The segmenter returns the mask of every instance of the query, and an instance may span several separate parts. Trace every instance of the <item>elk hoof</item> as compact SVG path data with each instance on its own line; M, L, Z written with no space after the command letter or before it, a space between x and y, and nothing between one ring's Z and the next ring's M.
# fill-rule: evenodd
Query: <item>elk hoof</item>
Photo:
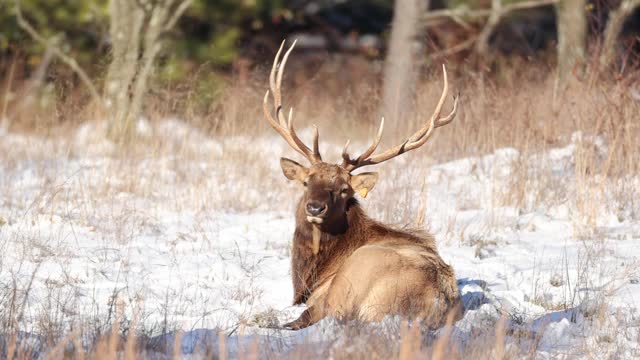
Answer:
M281 326L280 329L284 330L288 330L293 331L299 330L305 327L306 327L296 320L297 321L290 322Z

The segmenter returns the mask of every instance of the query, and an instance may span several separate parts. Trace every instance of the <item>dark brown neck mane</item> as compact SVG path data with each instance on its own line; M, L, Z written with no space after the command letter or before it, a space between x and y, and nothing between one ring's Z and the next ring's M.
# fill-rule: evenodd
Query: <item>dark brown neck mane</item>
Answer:
M313 254L312 225L307 221L303 199L299 202L296 211L296 228L294 233L292 261L292 274L294 290L294 304L304 303L312 291L333 275L348 256L360 247L368 243L376 242L388 235L404 238L409 241L423 244L436 252L432 236L422 236L392 229L369 218L356 199L352 197L347 204L347 210L342 218L332 220L322 224L319 254Z

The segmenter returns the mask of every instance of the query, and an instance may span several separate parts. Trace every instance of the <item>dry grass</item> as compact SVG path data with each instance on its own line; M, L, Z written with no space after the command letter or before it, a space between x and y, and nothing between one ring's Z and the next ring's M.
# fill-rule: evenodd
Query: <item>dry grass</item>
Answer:
M40 191L27 197L13 192L14 179L0 179L5 207L13 210L0 218L29 217L35 222L60 216L73 216L75 224L97 228L113 236L104 240L105 245L130 243L142 233L151 233L163 224L153 205L161 202L174 211L199 209L195 228L211 223L206 211L221 210L248 212L259 210L290 211L297 189L283 184L276 162L278 155L293 156L262 119L261 104L266 82L261 74L257 81L242 85L228 84L211 105L200 112L192 111L197 89L181 90L172 102L164 101L174 93L158 92L148 103L152 121L174 114L203 130L207 137L187 127L152 127L137 143L118 150L104 140L102 123L94 122L83 125L90 137L77 136L77 124L91 114L77 94L45 92L43 105L24 108L10 120L10 129L25 134L22 143L0 141L0 158L7 171L27 160L38 163ZM369 205L371 214L386 221L429 227L428 200L415 202L416 193L426 199L425 179L431 165L459 158L485 156L505 147L518 150L511 162L513 170L506 186L498 168L472 170L496 180L488 195L492 210L509 206L524 212L553 205L569 204L575 239L597 238L600 212L617 209L620 218L640 219L640 188L627 181L640 175L640 101L633 98L629 82L591 77L559 86L550 70L534 65L527 69L507 71L492 77L482 74L460 74L449 81L462 94L461 111L455 122L439 131L424 149L381 167L383 178L375 203ZM29 282L0 289L0 304L11 311L0 311L2 319L0 353L8 358L30 358L45 354L50 358L103 359L151 357L158 353L178 358L179 334L161 349L149 345L135 319L89 319L85 325L70 332L64 307L35 310L40 320L39 332L47 335L47 346L32 348L27 333L20 332L20 317L28 306ZM496 322L467 344L454 341L450 326L435 334L404 322L401 327L374 331L359 324L339 324L337 332L344 340L319 349L299 344L287 353L290 358L329 356L336 358L508 358L535 354L540 334L518 333L513 317ZM293 106L299 129L307 129L311 123L319 125L325 158L338 160L342 143L350 136L359 142L353 148L359 151L376 130L379 89L375 74L365 73L362 81L336 80L341 64L326 63L312 76L292 76L284 90L286 106ZM419 88L415 115L405 119L388 119L382 148L398 142L429 116L440 92L441 80L436 73L427 75ZM547 162L547 149L575 146L574 177L559 179ZM86 175L48 163L53 158L79 159L78 170L87 151L106 157ZM484 238L477 241L457 230L455 213L449 223L449 237L481 248L500 244ZM24 238L25 246L40 247L60 257L66 249L57 249L55 238L43 240L36 233ZM215 349L205 349L203 357L228 358L226 339L221 334ZM266 350L254 341L237 356L251 360ZM565 304L546 304L549 308L564 309L577 305L574 297L578 284L572 284ZM73 302L73 295L51 292L49 303ZM475 209L485 206L470 190L464 208ZM591 314L605 329L609 329L603 305ZM249 299L260 295L239 287L228 292ZM145 200L132 207L126 194ZM584 269L592 265L596 252L584 259ZM4 112L11 114L12 101L6 100ZM163 332L173 330L165 321ZM501 226L501 219L496 218L493 226ZM586 343L585 354L594 351ZM20 88L10 82L7 88Z

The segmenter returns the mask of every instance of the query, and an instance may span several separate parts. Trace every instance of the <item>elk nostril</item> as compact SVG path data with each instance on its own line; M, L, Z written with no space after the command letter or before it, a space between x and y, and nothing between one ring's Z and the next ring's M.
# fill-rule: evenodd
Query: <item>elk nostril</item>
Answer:
M306 209L309 215L316 216L322 214L326 209L326 205L318 202L310 202L306 204Z

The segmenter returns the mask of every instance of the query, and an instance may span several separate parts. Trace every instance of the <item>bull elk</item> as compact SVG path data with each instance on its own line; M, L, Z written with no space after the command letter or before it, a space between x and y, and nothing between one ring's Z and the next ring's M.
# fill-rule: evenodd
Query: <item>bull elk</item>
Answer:
M355 318L365 321L378 321L390 314L422 319L431 328L442 326L448 317L457 320L461 316L460 299L453 269L439 255L432 235L397 230L369 218L365 213L354 195L366 197L376 183L379 174L373 172L353 173L356 169L381 163L424 145L436 129L451 122L456 115L458 100L455 96L452 112L445 117L439 117L448 91L447 73L443 65L444 83L442 94L433 114L424 126L402 143L374 156L382 137L384 118L373 142L363 154L353 159L348 153L348 140L342 153L343 162L339 165L323 162L319 149L319 133L315 127L312 150L296 134L291 110L286 118L282 110L281 84L286 62L295 45L295 41L279 62L284 45L284 41L274 60L269 79L269 89L265 95L263 105L264 114L271 127L282 136L287 143L310 162L310 168L289 159L281 158L280 163L285 177L304 185L304 193L297 205L292 257L292 276L294 292L293 304L306 303L307 308L299 318L283 326L289 329L304 328L329 315L341 318ZM273 99L273 113L269 104L269 93Z

